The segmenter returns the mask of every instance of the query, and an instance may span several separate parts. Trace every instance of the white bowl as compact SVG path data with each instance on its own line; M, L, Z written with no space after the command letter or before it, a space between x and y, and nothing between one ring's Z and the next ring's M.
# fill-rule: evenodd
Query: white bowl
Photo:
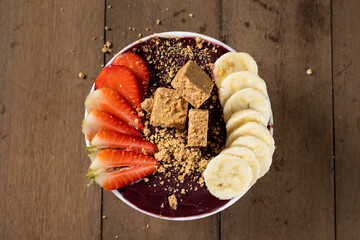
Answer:
M152 35L145 37L130 44L118 52L106 65L106 66L110 65L117 56L122 53L128 51L136 45L141 41L143 42L147 40L157 36L166 38L171 37L180 37L178 38L186 37L190 37L194 38L199 37L207 41L211 42L224 48L231 52L237 52L233 48L211 37L197 33L180 31L175 31L171 32L165 32ZM139 208L129 201L122 196L118 190L112 190L113 194L116 196L126 204L136 210L147 215L157 218L161 219L177 221L183 221L200 219L215 214L224 210L232 205L242 197L251 187L249 187L246 191L239 196L232 199L227 203L221 207L211 212L203 214L185 217L170 217L160 216L156 214L149 212ZM273 135L273 117L271 113L270 124L270 131ZM86 146L89 146L89 142L85 137ZM93 85L90 92L94 91L95 83ZM87 116L87 112L85 109L85 117Z

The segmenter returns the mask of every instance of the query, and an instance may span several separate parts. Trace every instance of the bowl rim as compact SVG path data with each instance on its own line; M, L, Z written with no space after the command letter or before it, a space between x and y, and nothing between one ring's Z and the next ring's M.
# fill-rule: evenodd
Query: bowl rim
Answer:
M230 52L235 52L237 51L226 44L212 37L197 33L185 31L170 31L166 32L158 33L147 36L135 41L123 48L109 60L105 67L111 65L114 59L120 54L130 50L133 47L139 43L155 37L161 37L166 38L177 37L182 38L187 37L194 38L199 37L205 40L220 46L226 49ZM159 219L177 221L184 221L195 220L207 217L213 215L222 211L229 207L239 200L242 196L246 194L251 187L250 185L242 194L229 200L227 203L211 212L206 213L197 215L178 217L171 217L158 215L147 211L140 208L123 197L118 190L111 190L111 192L123 202L127 205L136 210L142 213ZM273 115L271 111L270 124L270 132L273 136ZM89 147L90 143L85 136L86 146ZM94 91L95 87L95 82L91 88L90 92ZM88 114L85 108L85 118Z

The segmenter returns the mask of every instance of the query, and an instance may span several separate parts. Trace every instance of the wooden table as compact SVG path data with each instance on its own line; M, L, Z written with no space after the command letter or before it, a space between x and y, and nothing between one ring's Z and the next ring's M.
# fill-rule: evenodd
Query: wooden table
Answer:
M105 1L85 0L69 1L2 0L0 4L0 82L0 239L105 239L183 239L360 239L360 148L358 144L360 133L360 0L295 0L291 1L261 0L171 1L111 0ZM214 37L228 44L237 50L249 52L258 62L260 76L266 80L274 114L276 150L271 171L263 178L237 203L221 213L201 220L186 222L162 221L142 214L125 205L110 192L102 191L98 186L85 187L88 181L84 178L90 161L82 147L85 143L81 130L85 98L101 68L118 50L142 36L154 33L175 30L193 31ZM102 54L101 49L107 39L113 43L113 54ZM86 74L85 80L78 77L79 71ZM313 69L311 76L306 73L307 69ZM104 26L110 26L110 31L104 31ZM156 24L158 18L162 23Z

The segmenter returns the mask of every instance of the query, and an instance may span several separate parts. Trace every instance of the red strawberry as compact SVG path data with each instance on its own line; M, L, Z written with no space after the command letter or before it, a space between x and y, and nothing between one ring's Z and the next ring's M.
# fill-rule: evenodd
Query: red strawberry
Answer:
M138 83L141 97L142 100L144 96L148 89L149 83L149 72L146 65L145 61L139 56L132 52L127 52L121 54L116 57L112 63L114 65L121 65L125 66L131 70L135 75Z
M104 111L116 116L121 120L128 124L139 131L143 132L143 125L140 119L134 110L130 106L118 93L113 90L106 88L101 88L90 93L87 97L85 102L85 106L88 112L93 112L91 111L99 110Z
M91 146L97 148L118 148L125 149L129 151L133 151L139 153L143 153L149 155L153 155L157 149L155 145L145 140L133 137L120 133L109 131L102 131L97 133L91 142Z
M82 131L85 135L88 140L91 141L97 132L108 130L118 132L135 137L141 138L141 133L136 130L120 120L120 119L108 113L103 111L97 110L90 112L82 122Z
M123 66L115 66L111 65L104 68L100 73L95 81L95 89L108 88L112 89L120 94L129 104L131 106L136 110L141 110L141 100L140 96L139 87L135 75L127 67Z
M158 165L157 161L153 158L145 155L127 151L106 149L98 153L94 160L90 166L86 177L91 179L91 183L94 181L102 187L107 190L112 190L120 188L130 184L150 174L155 171Z

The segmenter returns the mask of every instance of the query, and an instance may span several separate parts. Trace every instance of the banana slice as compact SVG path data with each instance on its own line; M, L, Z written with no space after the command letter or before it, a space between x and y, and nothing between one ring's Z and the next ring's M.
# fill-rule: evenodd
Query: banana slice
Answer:
M260 91L250 88L246 88L237 92L229 98L225 105L224 110L224 119L226 123L229 120L232 114L238 111L248 109L252 109L260 112L264 115L267 120L269 120L271 113L271 109L270 102Z
M220 102L223 107L228 99L235 93L240 90L246 88L252 88L257 90L261 92L264 96L268 96L266 85L265 81L262 79L256 74L252 72L248 71L240 71L242 72L238 72L232 73L224 79L221 85L221 87L219 91L219 96Z
M268 121L263 114L255 110L249 109L245 109L247 110L242 110L235 113L231 116L226 125L227 133L229 135L231 134L234 129L236 129L244 124L248 122L256 122L266 127L268 123Z
M238 157L227 155L222 155L220 154L210 161L206 168L204 172L205 183L207 187L211 194L223 200L232 198L240 195L247 190L252 179L252 172L250 167L246 161Z
M229 75L234 72L243 71L248 71L253 72L257 74L258 73L258 69L257 65L255 61L248 53L240 52L228 52L220 57L215 63L214 66L213 74L215 82L218 88L220 88L223 80Z
M255 122L248 122L236 129L229 135L228 135L226 143L226 147L229 147L233 141L241 136L250 135L258 138L265 142L268 146L270 150L270 154L272 155L274 153L275 149L275 143L273 137L267 128L260 124Z
M251 167L252 173L252 180L250 181L250 185L252 185L255 183L259 176L260 170L260 166L259 161L253 151L246 147L236 146L229 148L223 150L220 154L223 155L229 155L239 157L247 162L250 167Z
M270 154L270 150L267 144L263 141L256 137L247 135L249 136L242 136L233 141L230 147L238 146L242 146L247 147L253 151L259 161L260 167L259 178L263 176L269 169L271 165L272 161L272 155Z

